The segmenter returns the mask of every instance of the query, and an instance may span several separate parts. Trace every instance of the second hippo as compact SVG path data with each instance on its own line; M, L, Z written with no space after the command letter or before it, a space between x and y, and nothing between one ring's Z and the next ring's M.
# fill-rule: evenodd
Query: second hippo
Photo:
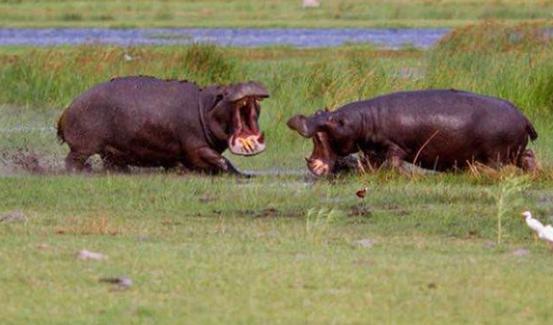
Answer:
M402 167L403 162L408 162L423 168L439 171L463 169L472 163L478 162L495 168L505 164L513 164L527 171L533 171L538 167L533 151L526 148L529 139L534 141L538 136L533 126L525 116L510 102L500 99L457 90L436 89L393 93L367 100L350 103L334 111L318 111L310 116L297 115L288 120L288 126L306 138L313 138L314 148L312 155L307 160L308 169L319 176L335 173L337 169L337 161L353 153L360 152L373 167L378 167L383 164L396 168Z

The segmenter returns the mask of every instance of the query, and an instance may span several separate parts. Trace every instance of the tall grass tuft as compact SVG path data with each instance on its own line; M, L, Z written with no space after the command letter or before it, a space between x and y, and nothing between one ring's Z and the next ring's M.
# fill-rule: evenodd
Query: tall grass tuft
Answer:
M446 54L453 55L464 52L487 54L494 54L502 52L513 52L522 53L542 48L542 47L551 46L547 30L543 24L535 23L527 23L516 25L499 23L491 21L467 26L455 29L440 41L437 47L438 51Z
M509 214L509 210L519 205L521 198L516 196L518 194L529 187L529 179L525 176L508 175L501 180L494 188L489 190L488 192L494 199L496 203L496 219L497 245L501 244L504 235L503 230L503 220L505 216Z
M342 213L338 210L333 208L332 209L324 208L310 208L307 212L305 223L305 230L307 235L312 239L317 241L321 241L326 238L329 232L338 221L343 217Z
M202 85L214 83L228 83L239 79L237 64L234 60L225 56L222 50L212 45L193 45L189 47L177 48L170 52L165 52L159 49L86 46L60 49L56 48L31 50L23 55L1 59L9 63L0 65L0 81L5 87L0 88L0 102L36 106L66 106L70 100L89 87L117 76L136 75L151 75L161 78L194 80Z
M184 69L193 79L202 84L215 83L227 83L238 80L237 76L239 70L236 61L227 57L223 51L218 46L207 44L194 44L185 50L182 62Z
M505 25L497 23L485 23L477 25L456 29L443 39L429 54L425 82L425 86L429 88L457 88L500 97L510 100L519 106L527 113L532 116L536 116L542 113L549 113L553 111L553 45L550 38L546 36L546 29L543 25L531 24L524 24L516 26Z

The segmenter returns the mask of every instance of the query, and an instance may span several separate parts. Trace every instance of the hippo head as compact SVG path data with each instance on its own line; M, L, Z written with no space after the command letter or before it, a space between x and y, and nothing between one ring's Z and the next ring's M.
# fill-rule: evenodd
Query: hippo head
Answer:
M229 150L234 154L238 155L249 156L255 155L265 150L265 146L264 137L258 125L258 120L260 112L260 101L269 96L268 92L263 85L257 82L250 81L246 83L241 83L217 88L216 99L208 113L208 126L218 140L223 140L227 142Z
M356 136L357 132L353 122L350 118L339 112L330 112L327 110L320 110L311 116L307 117L301 115L297 115L288 120L287 125L304 137L313 139L313 150L311 156L306 159L309 170L317 176L324 176L333 173L335 168L336 162L339 157L344 157L356 151Z

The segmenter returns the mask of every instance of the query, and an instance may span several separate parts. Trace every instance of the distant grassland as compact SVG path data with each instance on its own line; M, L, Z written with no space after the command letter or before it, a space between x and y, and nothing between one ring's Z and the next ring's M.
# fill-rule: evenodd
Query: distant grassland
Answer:
M245 0L227 1L216 0L198 1L178 1L174 0L160 1L110 1L104 0L82 1L49 1L1 0L0 5L0 26L23 27L75 26L130 27L320 27L419 27L458 26L482 20L494 19L513 22L527 20L547 20L553 18L553 0L523 1L514 0L498 1L450 0L440 1L418 0L394 0L390 1L376 0L322 0L322 5L318 8L302 9L301 0L287 0L249 1Z

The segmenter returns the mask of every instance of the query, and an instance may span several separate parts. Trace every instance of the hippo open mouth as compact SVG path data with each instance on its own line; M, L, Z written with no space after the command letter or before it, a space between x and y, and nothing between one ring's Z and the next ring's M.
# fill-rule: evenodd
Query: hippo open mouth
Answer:
M250 156L258 154L264 151L266 146L265 145L263 133L259 131L258 119L260 108L258 101L261 99L256 96L249 96L237 101L235 108L234 106L232 125L233 131L228 141L229 149L233 154L246 156Z
M328 136L325 132L318 132L312 137L314 146L313 147L313 151L310 157L305 158L309 169L314 175L319 176L325 176L331 173L334 169L337 157L336 153L332 150Z

